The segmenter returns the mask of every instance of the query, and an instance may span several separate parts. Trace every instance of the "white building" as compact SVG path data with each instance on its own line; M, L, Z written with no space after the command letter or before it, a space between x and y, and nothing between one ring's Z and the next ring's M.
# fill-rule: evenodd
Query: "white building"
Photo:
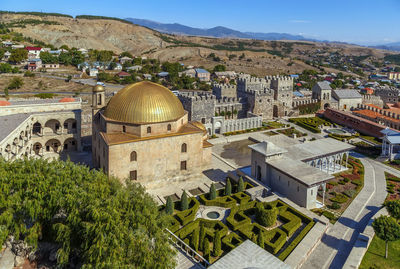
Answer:
M257 180L262 182L270 188L274 192L281 194L301 206L310 209L317 207L317 193L320 188L323 194L323 201L324 203L325 187L327 182L335 177L331 175L347 169L347 159L350 150L354 149L354 146L341 142L331 138L326 138L295 145L285 148L281 148L270 142L263 142L248 146L252 149L251 158L251 176ZM346 166L341 166L341 160L346 159Z

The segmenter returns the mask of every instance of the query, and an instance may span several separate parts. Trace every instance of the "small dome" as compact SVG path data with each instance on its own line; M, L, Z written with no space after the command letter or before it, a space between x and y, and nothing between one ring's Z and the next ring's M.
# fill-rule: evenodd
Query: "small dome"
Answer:
M182 104L178 98L167 88L161 85L147 81L143 81L126 86L114 96L110 100L104 112L104 116L110 119L122 122L137 124L154 123L172 121L179 119L185 114Z
M11 103L5 100L0 100L0 106L7 106L11 105Z
M104 87L101 85L98 84L93 87L93 92L103 92L104 91Z
M60 98L59 102L75 102L77 101L73 98L69 97L66 97L61 99Z

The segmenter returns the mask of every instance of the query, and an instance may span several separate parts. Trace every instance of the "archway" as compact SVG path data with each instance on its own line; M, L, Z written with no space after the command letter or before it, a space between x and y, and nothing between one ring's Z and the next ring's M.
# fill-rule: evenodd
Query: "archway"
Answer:
M33 146L33 150L37 156L38 155L39 155L42 149L42 144L38 142L36 142Z
M51 129L52 129L53 132L56 133L59 131L60 127L60 123L59 121L55 119L50 119L52 120L48 120L45 124L45 127L47 127Z
M65 119L63 126L65 130L67 130L68 133L72 133L76 132L77 127L77 123L75 119L71 118L66 120Z
M35 134L39 134L41 133L42 125L38 122L37 122L33 124L33 128L32 133Z
M77 149L77 143L75 139L73 138L69 138L65 140L64 145L64 146L63 150L66 151L76 151Z
M325 103L324 105L324 109L330 108L330 104L329 103Z
M45 146L46 152L53 152L57 153L61 150L60 149L61 144L59 140L55 139L50 139L50 140L46 142Z

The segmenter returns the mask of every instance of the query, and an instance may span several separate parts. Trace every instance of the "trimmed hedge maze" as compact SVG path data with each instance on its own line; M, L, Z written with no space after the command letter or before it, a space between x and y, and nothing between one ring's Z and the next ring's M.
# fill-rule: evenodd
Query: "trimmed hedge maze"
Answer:
M288 120L293 123L294 123L299 126L312 132L317 133L321 133L321 131L318 126L322 125L326 126L330 126L332 123L321 118L317 117L310 117L308 118L292 118Z
M192 197L189 201L189 208L184 211L179 211L179 202L175 202L175 214L171 216L169 228L176 235L205 258L211 263L241 244L245 240L249 239L284 261L286 258L314 225L314 221L308 217L289 206L280 200L277 200L270 203L263 203L251 200L249 196L241 191L228 196L218 196L213 200L209 200L207 194L201 195L196 198ZM200 204L208 206L216 206L230 208L230 212L224 222L199 218L195 219ZM270 208L276 207L278 211L278 215L276 223L268 228L263 226L256 221L257 206L266 206ZM215 256L216 252L221 255ZM218 194L222 195L221 190ZM215 240L219 240L218 244Z

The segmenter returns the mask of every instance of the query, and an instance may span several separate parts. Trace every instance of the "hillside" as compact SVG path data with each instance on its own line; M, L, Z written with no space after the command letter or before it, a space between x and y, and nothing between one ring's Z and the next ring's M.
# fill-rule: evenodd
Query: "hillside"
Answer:
M250 39L218 38L191 36L167 35L120 19L90 18L74 18L66 16L52 16L11 13L0 13L0 23L5 23L7 27L30 38L39 40L58 47L64 44L73 47L91 49L111 50L117 53L128 51L136 55L144 55L150 58L156 58L162 61L179 61L188 65L203 66L211 69L218 64L224 64L231 70L258 75L273 75L285 73L297 73L307 69L323 68L329 72L346 72L338 65L322 65L325 61L330 61L330 55L334 54L349 58L353 56L364 56L372 60L380 60L387 54L392 52L346 44L303 41L266 41ZM336 62L343 66L347 63L340 59Z

